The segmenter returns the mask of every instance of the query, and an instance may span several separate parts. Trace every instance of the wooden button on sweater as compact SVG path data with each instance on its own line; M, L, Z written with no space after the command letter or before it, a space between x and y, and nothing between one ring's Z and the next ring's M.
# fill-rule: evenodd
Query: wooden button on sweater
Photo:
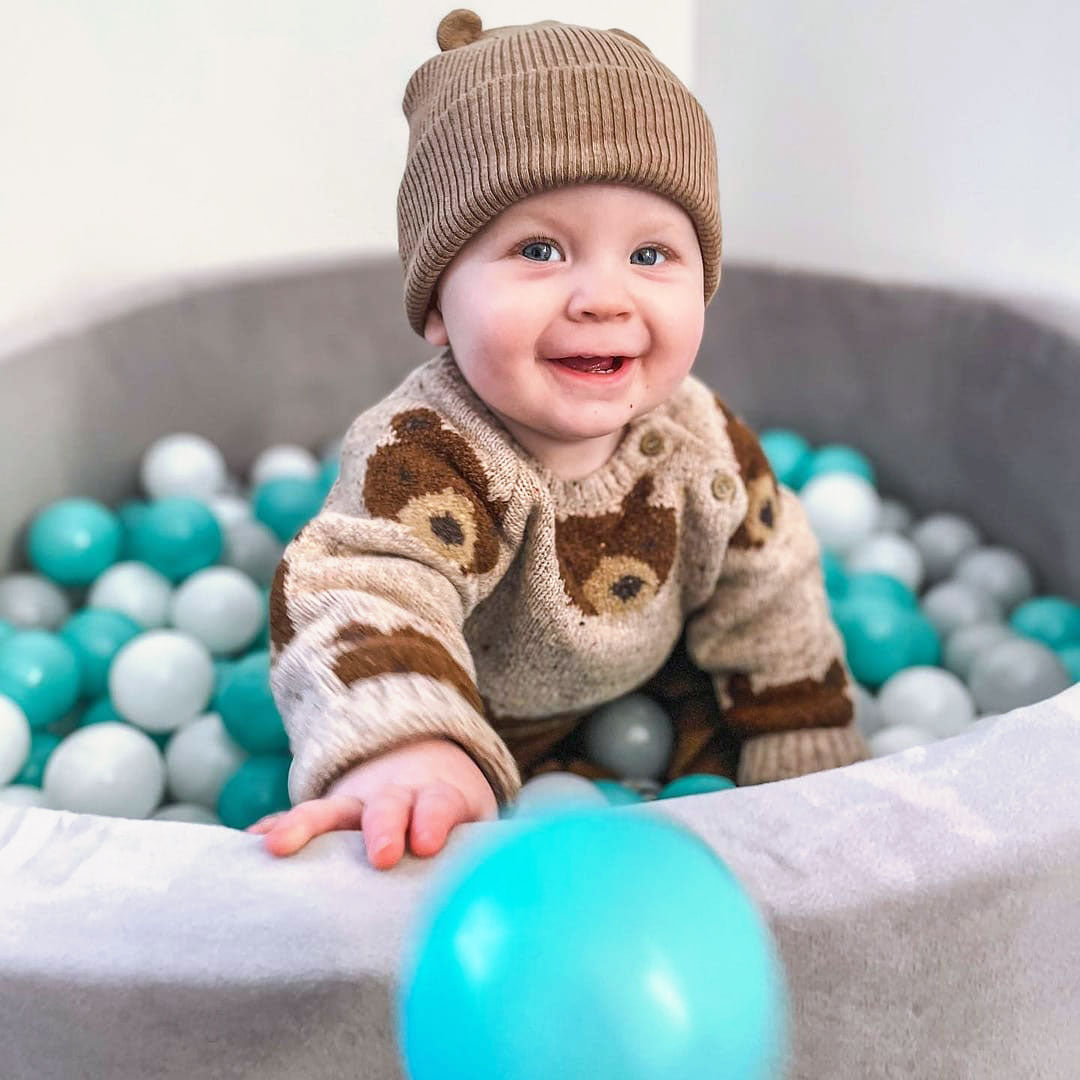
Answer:
M713 478L711 486L712 493L717 500L730 501L735 492L735 483L731 476L724 472L718 471Z
M658 454L662 451L664 445L662 437L655 431L648 431L642 437L639 444L639 448L642 453L648 456L654 456Z

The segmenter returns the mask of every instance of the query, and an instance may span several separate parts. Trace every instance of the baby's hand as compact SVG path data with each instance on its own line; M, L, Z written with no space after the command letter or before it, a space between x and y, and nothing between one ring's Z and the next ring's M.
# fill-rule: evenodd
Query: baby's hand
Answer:
M463 822L497 819L498 807L493 791L473 759L456 744L440 737L412 743L373 758L342 775L321 798L305 801L289 810L264 817L245 831L266 835L265 847L272 855L283 856L295 853L314 837L333 830L363 830L369 862L377 869L390 869L403 857L407 829L413 854L427 858L441 850L452 827Z

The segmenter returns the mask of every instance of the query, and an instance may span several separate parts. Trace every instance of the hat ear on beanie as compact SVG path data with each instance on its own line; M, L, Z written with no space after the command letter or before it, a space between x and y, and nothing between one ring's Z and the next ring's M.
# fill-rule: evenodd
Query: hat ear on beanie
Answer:
M617 183L652 191L680 205L693 222L702 256L705 304L713 298L720 279L721 235L715 138L711 123L695 96L636 36L617 28L603 30L551 21L486 28L474 11L457 7L440 20L435 36L440 52L420 65L409 79L401 106L409 124L408 152L397 199L399 252L403 271L406 315L421 337L437 280L459 251L505 209L530 196L576 183Z

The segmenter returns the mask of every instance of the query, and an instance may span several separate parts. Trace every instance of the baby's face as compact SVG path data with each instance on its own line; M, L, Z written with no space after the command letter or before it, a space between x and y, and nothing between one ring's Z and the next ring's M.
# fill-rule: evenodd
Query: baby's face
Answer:
M466 381L522 445L556 473L582 475L606 461L627 421L648 412L669 397L691 369L701 341L704 324L703 266L693 222L678 204L652 192L616 184L579 184L531 196L506 209L462 249L443 273L425 327L425 339L433 345L449 345ZM625 358L617 374L577 374L553 358L586 355Z

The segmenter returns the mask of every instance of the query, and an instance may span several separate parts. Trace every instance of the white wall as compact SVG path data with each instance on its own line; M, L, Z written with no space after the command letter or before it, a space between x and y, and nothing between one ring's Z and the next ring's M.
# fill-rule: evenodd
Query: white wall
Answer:
M406 82L416 67L439 50L434 36L440 19L457 5L449 0L128 0L0 0L0 329L11 332L131 286L191 271L275 262L292 256L324 258L367 251L396 252L396 196L407 147L408 128L400 106ZM691 81L693 9L689 0L491 0L475 4L487 27L546 19L627 30L640 37L685 81Z
M400 99L411 70L437 50L433 34L450 0L153 0L0 0L0 333L72 310L125 289L216 268L259 267L296 257L318 260L396 248L395 198L408 137ZM1029 296L1029 306L1080 330L1080 76L1073 57L1080 34L1080 9L1056 0L1031 0L1024 6L999 0L709 0L697 6L690 0L494 0L476 5L488 26L551 19L632 31L699 93L718 131L726 257Z
M1080 7L1057 0L810 0L708 0L699 11L694 85L717 130L726 255L768 263L840 271L878 279L948 285L1013 296L1019 304L1080 331Z

